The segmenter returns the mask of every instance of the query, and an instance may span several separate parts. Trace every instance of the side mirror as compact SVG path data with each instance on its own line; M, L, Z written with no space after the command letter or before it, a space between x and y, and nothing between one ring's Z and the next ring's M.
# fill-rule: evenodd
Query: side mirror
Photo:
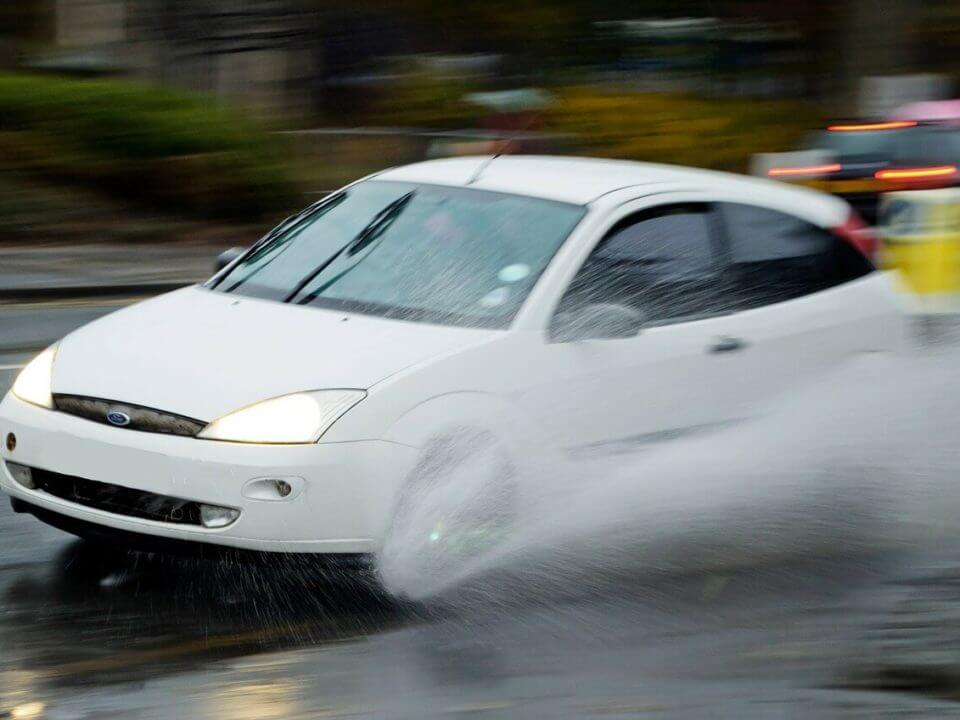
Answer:
M232 247L220 253L217 257L215 263L215 272L219 272L239 258L242 254L246 252L247 248L241 247Z
M592 339L598 340L627 338L636 336L642 328L645 321L643 314L635 309L609 303L595 303L567 312L558 313L551 328L551 341L561 343L574 342Z

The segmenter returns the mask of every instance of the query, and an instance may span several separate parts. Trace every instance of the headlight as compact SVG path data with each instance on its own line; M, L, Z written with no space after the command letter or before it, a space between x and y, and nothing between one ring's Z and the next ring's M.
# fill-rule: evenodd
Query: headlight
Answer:
M247 443L282 444L299 444L316 442L340 417L367 395L364 390L325 390L287 395L261 402L233 412L212 422L196 436L205 439Z
M53 365L57 350L57 346L52 346L41 353L26 365L15 380L12 389L14 395L25 402L49 409L53 409L53 401L51 391L51 384Z

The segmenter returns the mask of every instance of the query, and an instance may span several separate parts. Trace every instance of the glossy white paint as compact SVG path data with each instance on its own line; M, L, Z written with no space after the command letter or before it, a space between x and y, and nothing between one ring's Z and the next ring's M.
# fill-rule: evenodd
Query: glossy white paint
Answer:
M772 207L794 208L818 216L828 225L836 218L845 219L845 203L828 195L778 182L734 174L658 164L588 158L540 156L503 156L488 164L470 186L479 189L518 194L584 205L598 202L608 194L623 191L621 199L635 198L672 188L711 193L733 193ZM388 170L376 175L378 180L432 183L443 185L462 185L471 181L479 168L489 157L466 157L430 161Z
M63 514L118 529L173 538L268 551L325 553L363 553L373 551L391 500L383 489L391 487L391 474L409 468L416 458L416 450L395 443L375 441L279 447L222 443L123 430L28 405L8 395L0 407L3 433L14 432L19 439L16 452L3 455L22 464L175 497L242 509L241 517L234 525L216 530L135 519L79 506L14 484L5 467L0 470L0 485L9 494ZM303 488L285 501L255 499L243 494L250 480L266 476L303 478Z
M20 440L14 453L0 448L2 458L58 472L242 510L239 521L225 530L207 530L138 520L80 507L14 484L7 472L0 472L0 484L7 493L63 514L142 533L265 550L333 553L375 551L389 526L397 493L423 450L436 438L469 427L493 431L522 462L562 461L570 449L692 429L749 415L770 397L857 353L900 350L906 343L905 318L889 278L880 272L820 293L740 313L646 328L633 339L549 343L547 332L556 304L584 259L607 230L625 215L659 204L703 200L739 201L791 213L824 227L842 224L850 210L840 200L783 184L718 173L624 162L579 159L506 157L489 164L471 187L584 204L587 214L548 267L509 330L477 330L377 318L226 295L198 287L182 290L117 312L69 335L61 344L53 375L53 390L144 405L206 421L255 402L297 391L358 387L369 393L315 444L294 446L243 445L122 430L30 406L9 395L0 406L0 436L14 431ZM418 164L380 173L379 180L462 185L472 180L484 158L464 158ZM250 483L269 477L293 477L296 491L284 500L258 498ZM745 350L727 355L709 354L710 345L729 335L744 340Z
M206 421L261 400L299 391L332 388L368 388L407 367L450 351L486 341L496 334L489 331L390 321L370 316L346 314L235 296L192 286L121 310L67 336L60 344L53 383L56 392L112 399L162 409Z

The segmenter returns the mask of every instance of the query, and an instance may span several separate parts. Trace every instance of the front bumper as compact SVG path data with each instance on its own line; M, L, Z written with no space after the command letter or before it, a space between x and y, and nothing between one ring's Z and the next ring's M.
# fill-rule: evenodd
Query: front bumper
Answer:
M281 446L236 444L141 432L98 424L84 419L28 405L8 394L0 406L0 440L13 432L18 439L14 451L0 446L0 458L6 461L132 489L241 510L239 518L227 528L214 529L142 519L86 507L38 490L31 490L15 482L5 464L0 465L0 489L33 508L113 530L174 540L269 552L350 554L375 552L389 524L396 493L416 458L416 449L384 440ZM287 498L257 498L257 481L266 478L288 479L295 489Z

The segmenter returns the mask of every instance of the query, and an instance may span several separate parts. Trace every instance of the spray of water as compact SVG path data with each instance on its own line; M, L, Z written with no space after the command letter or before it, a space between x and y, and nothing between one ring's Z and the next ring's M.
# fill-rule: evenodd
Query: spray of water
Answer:
M960 408L960 349L938 349L905 357L863 356L779 399L752 419L713 433L572 460L559 472L555 469L517 478L503 471L503 460L487 446L464 462L430 468L430 482L416 483L380 558L381 573L389 591L416 599L473 592L490 602L515 594L599 585L616 574L713 570L776 561L786 555L816 556L901 548L919 543L959 541L960 484L956 478L960 449L957 439ZM524 487L521 493L503 492L505 475Z

